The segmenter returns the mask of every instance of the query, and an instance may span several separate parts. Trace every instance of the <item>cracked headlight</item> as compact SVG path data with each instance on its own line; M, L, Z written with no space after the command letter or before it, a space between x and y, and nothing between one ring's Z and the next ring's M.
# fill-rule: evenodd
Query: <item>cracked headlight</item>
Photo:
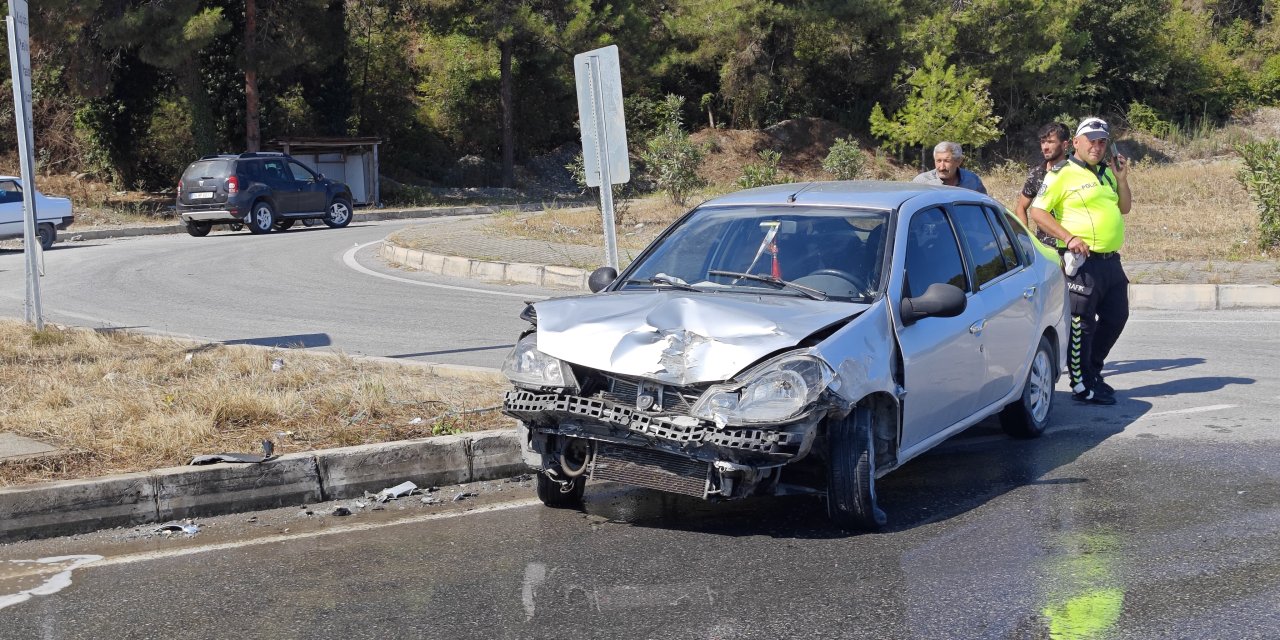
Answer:
M577 382L568 366L560 360L539 351L536 347L536 334L529 334L520 340L505 360L502 367L503 374L515 384L543 389L555 388L576 390Z
M833 380L833 371L824 361L806 353L795 352L785 354L752 369L739 377L745 382L711 386L693 407L692 415L701 419L713 421L720 425L776 424L803 418Z

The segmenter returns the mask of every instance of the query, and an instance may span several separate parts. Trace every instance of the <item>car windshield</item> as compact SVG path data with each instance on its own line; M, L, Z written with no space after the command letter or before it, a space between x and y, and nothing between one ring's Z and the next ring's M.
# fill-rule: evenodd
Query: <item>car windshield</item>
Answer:
M231 162L223 159L214 159L212 160L203 160L192 163L183 174L183 180L218 179L227 178L230 174L230 168Z
M694 212L669 233L654 250L628 272L621 288L693 288L706 291L751 291L849 301L866 301L874 296L879 287L887 224L887 212L842 208L783 206L707 207Z

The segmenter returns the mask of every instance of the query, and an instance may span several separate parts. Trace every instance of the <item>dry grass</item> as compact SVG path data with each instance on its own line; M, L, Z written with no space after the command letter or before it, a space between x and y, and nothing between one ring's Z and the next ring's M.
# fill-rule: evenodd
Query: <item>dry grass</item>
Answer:
M1233 158L1213 161L1192 161L1173 164L1136 163L1132 170L1130 182L1134 197L1133 210L1126 218L1125 259L1141 261L1176 261L1199 260L1247 261L1275 259L1257 248L1257 212L1247 193L1234 177L1239 167L1239 161ZM1009 164L985 171L982 175L990 193L1012 209L1025 177L1025 169L1019 165Z
M1131 173L1131 185L1136 203L1127 219L1125 258L1140 261L1176 261L1199 260L1248 261L1275 259L1256 248L1257 213L1245 190L1233 177L1240 164L1234 159L1211 161L1195 161L1172 164L1137 163ZM550 209L542 213L499 216L485 228L486 234L603 247L599 210L592 208ZM618 228L619 248L634 255L688 208L672 205L663 195L652 195L630 201L625 223ZM1023 164L1007 163L981 171L990 194L1013 210L1026 175ZM690 203L733 188L709 189Z
M43 480L77 478L186 464L194 455L227 451L260 452L260 440L271 439L280 453L487 429L507 424L497 411L464 412L498 406L505 385L441 378L416 367L388 365L288 351L217 345L192 346L188 343L115 332L49 328L40 333L16 321L0 320L0 431L9 431L78 452L48 465L0 465L0 486ZM271 368L274 359L282 357L286 365L276 373Z

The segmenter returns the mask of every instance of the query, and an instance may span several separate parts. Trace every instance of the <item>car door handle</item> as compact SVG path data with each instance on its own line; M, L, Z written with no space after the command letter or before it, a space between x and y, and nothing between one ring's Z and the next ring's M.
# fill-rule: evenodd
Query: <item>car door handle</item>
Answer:
M1030 300L1034 297L1037 289L1034 285L1024 290L1021 296L1025 299Z
M969 331L971 334L978 335L984 330L987 320L985 318L974 323L969 327Z

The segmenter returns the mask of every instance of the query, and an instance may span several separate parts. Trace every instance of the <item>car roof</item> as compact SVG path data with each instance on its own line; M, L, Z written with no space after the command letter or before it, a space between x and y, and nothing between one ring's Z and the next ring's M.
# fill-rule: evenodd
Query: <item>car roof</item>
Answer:
M958 188L905 182L875 181L830 181L782 184L743 190L715 198L703 203L700 207L712 207L742 205L798 205L843 206L882 210L895 210L905 202L918 196L941 195L951 194L953 200ZM981 194L969 192L973 198L982 198Z
M232 160L237 159L263 157L283 157L286 155L281 152L246 152L239 154L221 154L209 155L201 157L196 161L201 161L217 159Z

